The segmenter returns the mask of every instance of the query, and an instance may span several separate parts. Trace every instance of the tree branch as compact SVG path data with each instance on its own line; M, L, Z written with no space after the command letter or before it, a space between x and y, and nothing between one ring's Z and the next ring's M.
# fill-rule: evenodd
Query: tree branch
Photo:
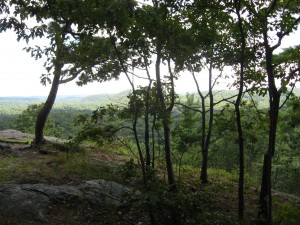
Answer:
M202 113L202 111L196 108L191 107L179 102L176 102L173 104L183 106L185 108L192 110L196 112L198 112Z

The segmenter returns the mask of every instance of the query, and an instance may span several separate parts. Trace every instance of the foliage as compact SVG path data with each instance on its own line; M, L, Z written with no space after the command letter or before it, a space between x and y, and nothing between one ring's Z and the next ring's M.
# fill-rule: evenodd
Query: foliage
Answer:
M116 123L117 118L115 113L119 107L112 105L106 107L102 107L98 109L93 111L91 115L88 114L80 115L76 118L75 123L78 126L82 126L75 138L75 142L93 141L100 145L103 144L103 140L113 140L114 135L118 130Z
M215 128L216 134L213 138L212 149L210 157L212 157L212 162L216 163L215 167L225 169L229 171L237 169L238 162L237 153L236 128L234 124L235 119L234 108L228 104L215 116ZM266 126L266 118L264 110L257 111L253 108L253 104L248 102L243 102L241 106L242 118L242 123L244 130L245 158L246 168L247 172L251 174L259 171L257 167L261 164L261 156L263 151L266 147L266 138L265 134Z
M288 202L284 203L279 203L279 206L276 206L279 208L275 208L274 213L273 220L274 218L274 224L287 225L295 225L299 223L300 219L300 208L295 206ZM276 201L274 205L276 205L278 204Z
M205 225L212 224L227 225L232 224L236 224L235 220L230 215L226 215L219 211L213 211L217 208L217 204L213 200L211 191L205 188L201 189L195 188L200 184L194 183L190 183L188 184L179 182L178 191L176 194L170 192L169 189L158 177L153 176L150 183L151 184L150 191L141 194L137 196L127 195L126 199L130 205L134 205L147 211L151 210L155 219L158 224L174 224L173 218L175 213L176 220L181 222L183 224L191 225L200 223Z
M174 145L177 151L184 153L189 149L193 148L192 147L195 143L200 141L200 137L199 132L200 134L200 129L198 126L194 126L198 123L200 124L200 117L198 113L193 110L193 108L197 108L199 105L199 100L196 100L194 94L190 95L191 94L187 94L184 103L186 107L178 107L176 111L176 115L174 115L174 132L173 130L174 140L175 144Z
M42 108L43 104L34 104L29 106L28 106L26 110L25 110L19 115L15 121L12 126L12 128L19 130L25 133L33 134L35 129L35 124L37 115L39 111ZM48 136L61 137L65 131L62 127L55 123L53 117L49 117L46 123L45 132L46 135Z

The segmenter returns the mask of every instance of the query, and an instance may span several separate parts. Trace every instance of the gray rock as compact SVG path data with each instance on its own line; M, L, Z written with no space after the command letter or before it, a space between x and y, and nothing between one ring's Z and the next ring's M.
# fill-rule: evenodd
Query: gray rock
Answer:
M60 186L55 186L43 184L7 184L0 186L0 216L7 218L9 217L23 219L21 218L26 218L43 221L46 221L47 208L52 203L64 203L77 201L80 202L86 202L94 205L103 207L108 206L121 206L125 203L122 200L124 193L131 192L131 189L115 182L100 180L93 180L84 182L77 186L64 185Z
M76 200L82 196L82 193L77 187L68 185L56 186L41 184L24 184L20 186L22 187L22 189L27 191L32 192L38 193L45 196L52 202L63 202L72 200Z
M89 202L96 205L101 206L109 205L120 206L123 204L122 197L127 193L131 192L131 189L128 188L115 182L102 180L91 180L93 181L88 181L78 186L79 190L84 194L84 199L85 199ZM96 198L94 197L97 196Z
M20 152L19 152L12 150L10 146L8 145L0 144L0 155L10 156L17 157L21 155Z
M22 218L38 220L44 221L46 220L45 215L47 207L50 203L49 198L39 193L23 190L20 185L13 185L4 185L0 187L0 217L11 218Z
M0 133L0 137L5 137L3 138L14 140L31 139L35 136L28 134L27 134L17 130L11 129L7 129L5 130L1 130Z

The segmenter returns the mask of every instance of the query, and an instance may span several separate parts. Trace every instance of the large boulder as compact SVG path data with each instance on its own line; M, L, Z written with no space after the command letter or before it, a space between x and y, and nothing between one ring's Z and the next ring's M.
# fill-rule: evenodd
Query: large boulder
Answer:
M21 219L26 218L43 221L47 221L47 212L48 206L52 203L64 203L77 201L80 202L86 202L93 205L105 207L106 206L121 206L124 204L123 199L124 194L131 192L131 189L115 182L100 180L93 180L91 181L87 181L82 183L77 186L73 186L67 185L57 186L42 184L5 184L0 187L0 217L9 218L17 218Z
M4 185L0 187L0 217L9 218L13 218L41 220L46 220L45 214L47 207L50 203L49 198L42 194L37 192L29 191L25 190L19 185Z

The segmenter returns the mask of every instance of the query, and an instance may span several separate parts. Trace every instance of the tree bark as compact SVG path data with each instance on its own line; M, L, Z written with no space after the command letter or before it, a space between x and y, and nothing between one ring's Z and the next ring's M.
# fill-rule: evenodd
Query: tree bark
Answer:
M201 99L201 106L202 110L201 115L202 120L201 121L202 130L201 141L201 147L202 161L201 166L200 179L203 183L207 183L208 182L207 167L208 156L208 152L206 148L206 113L205 102L205 98L200 91L200 90L197 84L197 86L199 95L200 95Z
M269 135L268 148L267 152L264 157L263 170L259 202L258 223L260 225L272 225L272 197L271 190L272 186L271 182L272 160L275 151L276 137L277 123L278 121L279 107L281 92L277 90L276 86L275 81L274 67L272 63L273 52L275 48L271 48L268 42L268 36L265 28L264 37L264 45L266 52L266 68L268 81L269 103Z
M63 54L64 48L63 43L65 35L58 32L55 36L55 41L57 49L56 50L55 54L55 58L53 62L54 66L54 77L53 79L51 88L47 99L44 105L41 110L38 114L35 129L35 136L34 143L38 145L43 143L44 141L44 128L49 114L54 104L57 94L60 82L60 78L62 73L62 69L64 64L62 58L63 60Z
M205 100L207 96L203 96L202 92L201 92L197 81L194 75L193 76L197 86L198 93L201 98L202 103L201 106L202 110L201 114L202 118L202 122L201 148L202 160L200 176L200 180L204 183L208 183L208 154L210 143L211 136L212 132L213 123L214 105L213 91L212 76L212 71L213 67L212 62L210 62L209 69L209 89L208 93L209 99L209 114L208 125L206 125L206 113ZM206 131L206 127L207 129L207 134Z
M238 197L238 218L240 221L244 219L244 143L243 132L241 122L241 117L240 112L239 105L236 105L236 112L238 132L239 153L239 178Z
M34 143L38 145L43 143L44 141L44 128L49 114L54 104L58 90L59 86L60 75L59 74L55 76L54 77L52 83L51 89L47 99L45 103L42 108L38 114L35 129L35 136Z
M160 111L158 112L162 115L164 134L164 145L166 166L168 178L168 184L174 188L176 188L175 185L175 177L173 169L172 161L171 156L171 150L170 129L170 114L166 107L164 98L162 85L161 81L160 68L162 51L162 47L160 42L158 39L156 48L157 52L157 57L155 67L156 75L157 89L157 93L159 101L159 107Z
M278 119L279 109L280 94L277 89L273 89L270 93L270 100L269 121L270 125L269 132L269 139L268 150L266 154L264 155L263 170L260 195L259 200L258 225L272 225L272 195L271 191L272 187L271 181L272 163L272 158L274 154L275 150L276 138L277 123Z
M206 183L208 182L207 168L208 166L208 154L210 143L213 125L214 110L214 106L213 89L212 79L213 73L212 71L213 67L212 62L210 63L209 72L209 94L208 92L209 98L209 115L208 128L206 138L204 151L205 155L204 154L205 160L205 176L202 177L202 181Z
M272 205L271 186L271 155L269 154L265 154L264 156L263 169L261 188L259 199L258 223L258 225L270 225L272 220L271 219L272 210L271 209Z
M116 45L115 41L110 31L108 31L109 36L111 41L112 46L113 44L114 49L117 54L118 59L121 65L122 69L125 74L128 81L131 87L134 100L134 112L133 123L132 127L134 135L135 141L138 151L143 177L144 186L147 191L148 188L148 182L146 170L144 157L142 151L138 135L137 126L138 116L137 97L136 92L133 81L131 80L127 71L127 70L124 65L124 61L122 58L121 54L118 49Z
M239 61L240 66L239 83L239 91L235 105L236 121L238 133L239 156L239 177L238 198L238 217L239 221L243 221L244 217L244 141L242 125L241 118L240 106L242 98L244 86L244 74L245 56L246 40L242 19L240 14L241 6L241 2L240 0L236 0L234 1L236 13L238 17L238 24L240 36L241 44L240 54L239 58L240 62Z
M150 136L149 117L149 111L151 95L151 91L152 81L147 67L147 73L149 81L149 83L146 91L145 102L145 119L144 117L145 131L144 135L145 141L146 160L146 169L150 168L151 164L150 145ZM154 155L152 159L154 162Z

